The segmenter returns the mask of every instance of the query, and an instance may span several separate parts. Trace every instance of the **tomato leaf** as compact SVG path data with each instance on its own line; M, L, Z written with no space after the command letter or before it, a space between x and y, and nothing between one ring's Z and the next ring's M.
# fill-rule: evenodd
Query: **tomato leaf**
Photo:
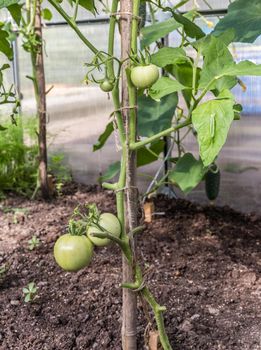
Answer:
M170 127L175 111L178 102L177 93L172 93L167 96L163 97L160 101L154 101L151 97L143 95L138 97L138 136L150 137L163 130Z
M86 9L87 10L94 14L96 14L97 10L95 6L95 4L94 0L79 0L79 5ZM75 0L70 0L69 2L71 3L72 1L75 2L77 1Z
M197 160L191 153L185 153L178 161L174 169L170 171L169 176L169 180L175 184L177 184L182 191L186 194L196 187L202 180L204 176L207 169L205 169L203 163L201 159Z
M188 106L190 106L191 99L192 95L192 85L193 69L190 63L188 61L183 63L178 63L171 65L165 66L165 70L174 77L182 84L189 87L190 88L182 90L182 93L185 100ZM197 67L196 82L196 87L198 87L198 83L201 69Z
M237 81L234 77L225 77L221 79L221 73L224 68L230 66L234 64L234 60L232 55L226 45L220 39L210 35L206 39L201 42L199 48L204 57L204 61L200 77L199 85L199 89L203 89L207 87L210 82L216 77L220 77L215 81L213 82L211 86L209 86L209 90L216 88L220 91L224 89L229 89L236 85Z
M196 108L192 113L192 122L197 134L200 152L200 156L205 166L209 165L216 160L215 159L223 146L225 142L232 122L234 118L234 100L230 92L226 91L219 95L217 99L208 101L196 107Z
M237 82L236 76L254 75L259 76L261 75L261 65L257 65L250 61L242 61L236 64L231 54L225 44L220 39L211 35L200 45L204 58L204 62L202 70L200 76L199 89L203 89L207 87L211 90L216 88L219 92L225 89L231 89ZM214 80L210 87L209 85L212 80Z
M107 181L112 179L114 177L119 174L121 165L121 162L119 161L112 163L107 169L102 176L99 177L98 181L101 182Z
M253 0L249 1L243 0L236 0L229 5L227 15L222 18L217 24L214 30L214 34L218 34L232 28L235 32L235 36L234 41L239 42L246 42L250 43L254 42L257 37L261 34L261 4L260 0Z
M172 18L163 22L159 22L149 26L142 28L141 33L141 49L143 49L151 44L164 37L171 32L172 32L181 26L182 25Z
M102 148L112 133L114 129L113 124L113 122L109 122L111 123L108 123L104 131L99 137L97 142L93 146L93 152L98 150Z
M231 76L260 76L261 74L261 64L256 64L250 61L246 60L247 61L242 61L237 64L234 64L230 66L223 69L224 70L220 72L220 75L226 76L224 75Z
M45 20L50 21L52 18L52 12L47 8L46 8L42 10L42 16Z
M7 7L7 8L11 15L14 20L19 27L19 25L21 20L22 12L21 14L22 6L24 5L15 4L13 4Z
M161 99L161 98L174 92L177 92L182 90L188 88L181 84L176 80L174 80L168 77L162 77L150 88L149 93L149 95L156 101Z
M13 52L9 42L7 39L9 35L7 32L1 29L0 30L0 52L1 52L10 60L12 60L13 56Z
M201 30L202 29L193 22L187 17L191 17L192 14L193 16L193 11L186 13L186 18L184 15L177 13L172 13L173 18L179 23L182 24L185 32L190 38L194 38L199 39L204 37L205 35L205 33Z
M160 140L150 145L152 146L148 147L150 148L144 146L137 151L137 167L139 167L147 165L157 160L160 153L162 153L164 149L164 141Z
M16 4L18 4L20 0L0 0L0 9L9 7L10 6Z
M164 47L160 49L155 53L156 54L151 55L151 62L156 65L163 68L164 67L168 65L173 65L171 64L186 62L188 59L184 50L181 48Z

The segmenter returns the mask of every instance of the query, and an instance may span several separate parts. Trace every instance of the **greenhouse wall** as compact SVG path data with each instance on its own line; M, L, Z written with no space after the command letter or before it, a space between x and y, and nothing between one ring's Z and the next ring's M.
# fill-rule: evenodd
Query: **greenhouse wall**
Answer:
M48 125L49 145L52 153L63 153L75 180L87 184L96 183L100 174L104 172L111 163L119 159L120 155L117 145L117 135L111 137L104 148L100 151L93 153L92 148L113 111L112 103L107 96L99 88L85 82L85 76L88 70L86 63L92 59L92 55L80 41L75 40L75 34L66 25L47 25L44 29L45 48L46 54L45 61L46 79L48 88L53 87L47 97L48 109ZM239 103L243 104L243 111L241 120L234 123L230 132L228 141L219 158L218 163L222 171L221 192L217 204L230 206L247 212L254 211L261 212L259 205L261 198L261 151L261 98L261 77L250 77L242 79L246 87L245 91L239 85L234 89ZM35 110L31 80L24 77L30 73L29 55L22 50L20 39L18 45L18 52L19 74L21 84L20 88L23 96L22 105L23 115L33 115ZM91 37L93 42L103 51L106 47L106 39L109 25L102 23L89 23L81 25L81 29L87 38ZM253 45L239 44L230 48L236 60L249 59L256 63L261 63L261 40L258 39ZM201 185L190 194L189 198L207 203L203 186ZM139 169L139 173L147 173L153 177L161 162L157 162L145 168ZM185 145L186 149L197 152L194 136L189 136ZM139 178L141 190L145 190L150 182L142 174ZM213 8L220 9L227 5L228 1L212 1ZM53 23L58 23L62 19L54 13ZM205 31L211 31L202 20L201 25ZM198 1L202 8L206 7L204 1ZM215 22L215 17L209 17L208 20ZM85 12L82 19L88 20ZM170 36L170 41L177 39Z

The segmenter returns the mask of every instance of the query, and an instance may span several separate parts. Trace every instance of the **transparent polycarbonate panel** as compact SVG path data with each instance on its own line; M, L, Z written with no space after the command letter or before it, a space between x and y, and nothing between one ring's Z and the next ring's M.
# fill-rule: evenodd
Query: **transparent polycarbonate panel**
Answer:
M188 11L193 9L196 8L200 10L211 10L209 9L215 10L226 9L231 1L229 0L189 0L186 4L179 8L182 11ZM175 5L181 2L180 0L171 0L171 2L174 6Z
M91 19L104 18L109 16L106 13L106 9L102 4L100 1L95 1L95 5L97 9L97 14L95 15L88 11L84 8L80 6L79 5L77 16L77 20L87 20ZM50 23L61 22L59 21L64 21L63 17L57 12L47 0L43 0L43 8L48 8L52 13L52 18L50 22ZM65 0L64 0L61 5L64 10L68 15L73 16L74 12L74 7L70 6L69 2ZM110 6L111 1L106 1L103 3L109 6Z
M100 134L104 129L113 110L112 101L108 99L108 95L100 90L98 86L92 84L88 86L83 82L87 69L84 64L91 61L93 56L68 26L44 27L44 35L46 50L45 65L47 88L54 86L47 96L48 114L48 140L51 153L57 152L65 154L65 159L72 171L75 180L86 183L95 183L100 173L104 172L111 163L120 159L120 152L117 134L111 136L102 150L93 153L92 149ZM220 195L216 203L222 205L228 205L247 212L256 210L261 214L261 208L259 204L261 200L261 137L261 78L255 77L242 77L243 84L248 88L243 90L241 86L234 87L234 91L237 101L243 105L243 115L241 120L234 123L229 134L228 141L218 159L218 164L221 169L221 190ZM21 88L24 97L23 102L23 110L25 114L35 114L35 106L32 91L32 83L24 76L31 74L30 56L19 46L19 61ZM259 39L252 45L244 44L238 44L231 46L231 51L237 61L248 59L256 63L261 63L261 40ZM108 24L100 24L82 25L80 27L86 37L92 41L101 50L106 50L108 30ZM159 160L152 165L139 169L139 187L144 191L161 164ZM187 197L207 204L203 183ZM189 135L184 144L185 150L198 154L198 147L194 136ZM170 45L178 46L180 40L176 34L171 34L169 39ZM204 19L200 19L199 23L206 32L211 31ZM115 53L119 54L119 41L117 36ZM215 17L207 17L206 19L215 22ZM176 155L175 148L172 156ZM175 191L181 196L181 192Z

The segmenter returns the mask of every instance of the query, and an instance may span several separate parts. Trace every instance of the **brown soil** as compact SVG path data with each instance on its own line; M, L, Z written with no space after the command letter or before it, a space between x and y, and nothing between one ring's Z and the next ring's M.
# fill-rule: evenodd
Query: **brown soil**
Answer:
M174 350L261 350L261 251L260 247L261 229L261 219L254 215L244 215L227 208L204 207L181 200L175 201L159 197L156 202L156 211L165 215L158 215L139 238L139 249L144 264L149 267L148 282L159 301L167 307L165 318L168 333ZM117 246L97 250L90 267L73 274L63 272L55 263L52 254L52 250L55 239L66 231L66 224L72 209L79 203L96 202L101 210L115 211L114 196L108 192L100 192L95 188L73 187L63 196L48 203L39 201L31 202L12 196L2 204L0 235L0 265L5 263L10 266L8 272L0 279L0 350L54 350L107 349L120 350L121 298L120 280L121 260ZM39 289L37 299L32 303L24 303L22 288L34 280ZM146 322L141 305L139 305L139 323L138 328L139 350L145 349L143 338ZM39 237L43 243L33 251L28 250L28 240L33 235ZM22 211L8 211L7 208L22 208Z

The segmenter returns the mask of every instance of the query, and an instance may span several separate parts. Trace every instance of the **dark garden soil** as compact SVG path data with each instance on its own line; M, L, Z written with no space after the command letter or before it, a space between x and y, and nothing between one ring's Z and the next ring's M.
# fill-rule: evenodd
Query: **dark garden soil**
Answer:
M156 216L152 224L148 224L144 233L140 235L139 248L144 265L149 268L147 280L158 300L168 308L165 316L167 329L174 350L198 349L203 350L261 350L261 219L254 215L244 215L227 208L204 207L182 200L168 200L162 197L156 200L156 211L165 214ZM120 280L121 260L116 246L97 250L90 267L73 274L63 272L54 262L52 251L55 239L66 231L66 224L72 209L79 203L96 202L101 210L115 212L114 195L108 192L100 192L94 187L80 187L70 186L65 195L48 203L40 201L30 202L14 196L2 203L0 233L0 266L4 263L9 265L9 269L0 281L0 350L40 350L107 349L120 350L121 298ZM33 281L38 285L38 296L34 303L24 303L22 288ZM139 350L146 349L143 339L146 324L141 305L139 305L139 323L138 328ZM28 240L33 235L39 237L43 243L33 251L28 250ZM14 212L7 208L21 208Z

